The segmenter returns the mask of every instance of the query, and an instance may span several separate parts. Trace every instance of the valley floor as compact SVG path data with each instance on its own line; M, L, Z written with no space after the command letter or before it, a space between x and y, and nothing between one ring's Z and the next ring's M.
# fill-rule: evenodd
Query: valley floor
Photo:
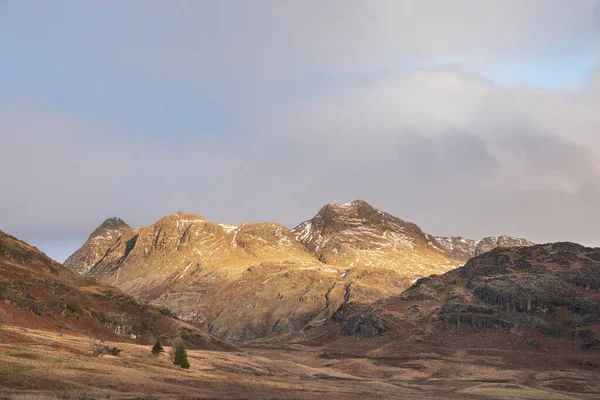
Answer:
M150 355L150 347L123 343L106 343L124 349L120 356L90 357L89 338L45 331L5 326L0 331L0 399L136 399L157 398L166 399L189 398L240 399L307 399L324 398L347 399L430 399L434 398L453 399L597 399L600 395L600 369L591 366L577 369L562 368L511 369L510 365L481 363L460 354L438 358L399 352L376 359L353 355L351 345L344 351L330 352L319 346L296 345L284 347L241 346L237 352L188 351L191 370L183 370L171 364L165 354L157 359ZM487 349L467 349L483 352Z

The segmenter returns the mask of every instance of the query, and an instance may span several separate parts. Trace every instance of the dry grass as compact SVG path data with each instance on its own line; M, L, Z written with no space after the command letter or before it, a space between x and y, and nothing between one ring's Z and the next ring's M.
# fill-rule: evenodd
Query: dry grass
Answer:
M322 349L297 346L290 348L246 347L236 352L189 351L190 370L183 370L171 364L165 354L157 358L150 355L151 347L121 343L115 344L124 351L119 357L106 356L99 358L90 357L88 337L81 337L12 327L3 329L19 333L23 339L0 344L0 399L67 399L202 398L303 399L324 398L363 399L414 398L419 399L446 398L453 399L472 398L587 399L598 398L600 387L594 374L568 371L549 373L504 369L464 362L449 363L443 360L416 356L410 360L401 354L384 362L369 358L321 357ZM563 384L571 378L576 378L580 388L585 386L586 390L575 395L553 389L550 385L559 381ZM490 383L501 379L503 383Z
M520 399L543 400L574 400L579 398L549 391L536 389L519 385L503 384L484 384L459 391L460 393L488 397L486 398L505 399Z
M53 396L43 395L31 393L18 393L14 394L7 394L7 399L12 400L55 400L60 398ZM61 398L61 400L65 399L66 398Z

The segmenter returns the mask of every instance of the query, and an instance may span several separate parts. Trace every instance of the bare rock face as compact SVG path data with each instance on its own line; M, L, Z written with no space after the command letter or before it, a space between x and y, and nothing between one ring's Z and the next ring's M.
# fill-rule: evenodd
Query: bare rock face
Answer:
M424 234L417 226L382 212L361 201L351 203L326 205L313 219L302 224L292 231L276 223L248 223L237 226L210 222L198 215L181 212L166 217L149 226L133 229L126 227L119 231L120 236L108 246L99 246L95 234L69 261L68 266L120 288L128 293L172 310L181 318L229 340L241 341L300 330L308 325L315 326L327 321L342 304L351 301L369 302L399 294L419 277L447 271L461 264L451 257L432 236Z
M85 244L72 255L64 262L65 266L79 273L86 274L93 267L95 263L103 257L111 246L115 243L125 234L133 229L119 218L114 217L106 220L97 228L91 234Z
M531 246L535 244L525 239L506 236L501 236L499 237L487 237L483 239L477 243L477 247L474 255L478 256L494 249L494 248L501 247L507 248L508 247L520 247Z
M450 252L454 258L464 261L466 261L475 255L478 243L478 241L470 239L466 239L461 237L436 237L437 241L441 244L442 248L443 248Z
M437 241L441 244L442 248L449 252L455 258L463 261L467 261L471 258L488 252L498 247L521 247L534 245L534 243L525 239L507 236L493 237L486 237L478 241L470 239L466 239L461 237L436 237Z

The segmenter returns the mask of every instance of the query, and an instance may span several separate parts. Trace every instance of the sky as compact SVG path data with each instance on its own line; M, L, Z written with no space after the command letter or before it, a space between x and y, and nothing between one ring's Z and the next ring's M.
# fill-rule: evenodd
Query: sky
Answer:
M312 217L324 204L362 199L383 210L416 224L430 234L476 238L504 234L525 237L536 242L569 241L600 247L600 3L596 0L379 0L71 1L0 0L0 229L33 244L60 262L70 255L104 219L117 215L133 226L147 225L177 210L199 213L209 220L236 224L252 221L276 221L290 227Z

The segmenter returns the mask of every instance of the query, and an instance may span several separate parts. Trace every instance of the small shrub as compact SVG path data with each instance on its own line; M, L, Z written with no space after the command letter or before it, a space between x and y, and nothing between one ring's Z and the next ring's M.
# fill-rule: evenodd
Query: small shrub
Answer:
M185 369L189 369L190 365L187 358L187 353L183 344L184 343L181 343L177 345L174 355L174 359L173 363Z
M164 352L164 349L162 345L157 341L153 347L151 351L154 356L158 357L159 355L160 354Z
M66 304L65 308L69 314L81 315L83 312L81 305L78 299L74 297L73 297L66 299Z
M43 303L39 301L35 300L33 300L29 302L28 307L28 311L29 311L39 316L44 316L44 312L45 308Z
M112 348L108 348L107 353L110 355L119 356L122 351L123 350L113 346Z
M528 338L527 340L526 338L524 342L527 347L538 348L540 347L540 343L534 339Z
M529 317L528 322L530 326L547 337L555 339L561 339L564 337L564 333L560 326L552 324L541 318L533 316L535 317Z
M575 314L572 316L571 326L575 328L580 328L585 326L589 324L594 321L594 316L590 314L585 315Z
M101 357L106 354L108 354L109 348L109 347L103 344L103 342L99 340L92 337L90 337L89 340L89 344L91 352L93 357Z

